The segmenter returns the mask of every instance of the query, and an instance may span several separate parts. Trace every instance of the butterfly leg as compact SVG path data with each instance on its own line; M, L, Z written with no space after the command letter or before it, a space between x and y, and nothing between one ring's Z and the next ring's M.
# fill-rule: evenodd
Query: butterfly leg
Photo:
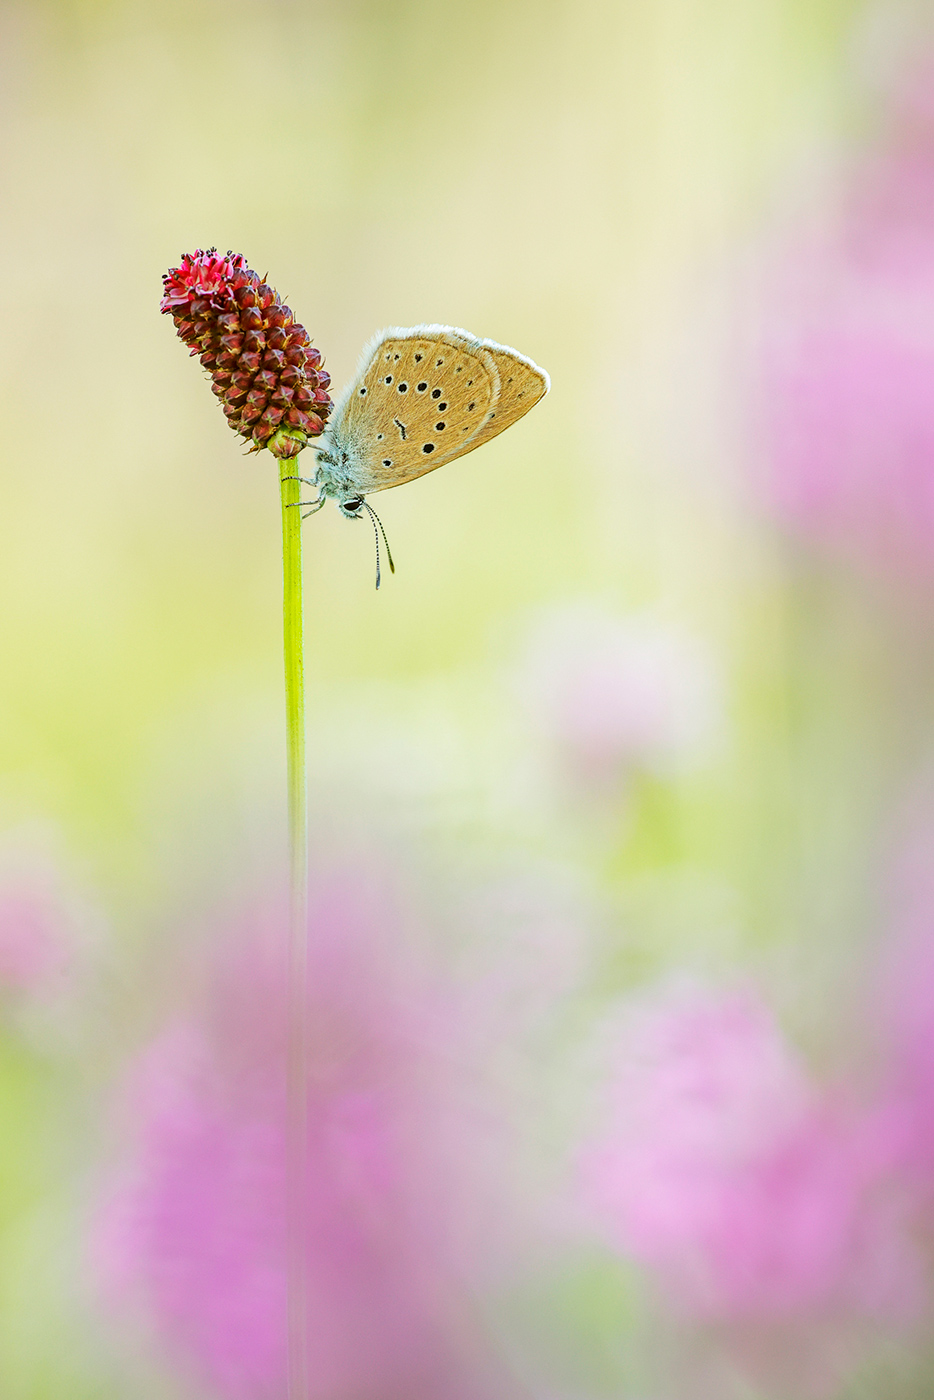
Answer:
M319 482L315 479L306 478L299 476L289 476L280 478L281 481L290 481L295 480L314 487L319 485Z
M314 502L299 502L298 505L311 505L311 509L306 512L302 515L302 519L304 519L320 510L326 502L327 498L323 490L322 490Z
M306 512L302 517L303 519L321 509L326 502L327 498L323 490L314 501L299 501L286 503L287 507L291 507L312 506L311 510Z

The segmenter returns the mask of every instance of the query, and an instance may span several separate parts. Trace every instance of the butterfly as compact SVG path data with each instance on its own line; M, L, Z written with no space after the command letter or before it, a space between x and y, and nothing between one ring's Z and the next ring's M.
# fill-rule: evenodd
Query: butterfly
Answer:
M298 478L318 490L316 500L297 503L310 506L303 519L333 499L345 518L360 519L365 509L373 519L377 548L377 589L379 585L379 519L365 495L408 482L480 446L516 422L550 390L549 376L538 365L512 348L447 325L422 325L410 328L391 327L376 334L364 348L354 377L338 398L325 433L312 445L318 461L313 478ZM394 568L383 530L390 567Z

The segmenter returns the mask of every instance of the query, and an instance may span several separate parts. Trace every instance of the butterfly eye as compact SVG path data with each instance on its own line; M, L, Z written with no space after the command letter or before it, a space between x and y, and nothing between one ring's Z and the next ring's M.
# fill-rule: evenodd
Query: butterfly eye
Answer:
M352 498L343 502L344 511L353 512L359 511L363 503L362 498L358 497L356 498Z

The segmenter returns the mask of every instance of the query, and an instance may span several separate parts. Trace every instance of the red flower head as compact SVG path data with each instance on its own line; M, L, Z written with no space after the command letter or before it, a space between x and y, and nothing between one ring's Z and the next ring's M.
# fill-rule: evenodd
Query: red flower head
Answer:
M322 357L279 294L247 266L241 254L218 255L215 248L183 255L181 266L166 273L160 311L172 314L177 333L211 374L212 387L232 428L253 442L253 451L266 447L278 457L292 457L302 450L308 439L321 434L332 403L327 391L331 377L321 368Z

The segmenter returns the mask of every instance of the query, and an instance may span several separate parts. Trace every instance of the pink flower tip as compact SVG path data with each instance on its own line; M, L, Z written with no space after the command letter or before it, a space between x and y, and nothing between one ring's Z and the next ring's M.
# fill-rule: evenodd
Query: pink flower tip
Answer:
M160 311L172 315L177 333L211 376L213 393L220 399L230 426L253 443L255 449L267 448L279 457L294 457L310 439L321 434L332 405L328 392L330 377L322 367L322 357L275 289L248 267L242 255L230 252L221 257L214 248L183 255L181 265L166 272Z

